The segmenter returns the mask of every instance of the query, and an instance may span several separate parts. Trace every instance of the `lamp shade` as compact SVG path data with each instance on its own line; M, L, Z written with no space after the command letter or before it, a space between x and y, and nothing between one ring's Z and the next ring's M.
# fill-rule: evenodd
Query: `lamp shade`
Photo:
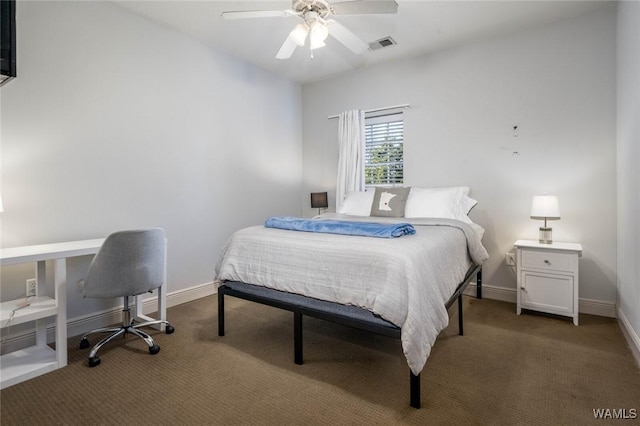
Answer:
M318 193L311 193L311 207L314 208L328 208L328 199L327 192L320 192Z
M534 196L533 198L530 215L531 219L548 220L560 220L560 212L558 199L556 196L546 195L542 195L540 196Z

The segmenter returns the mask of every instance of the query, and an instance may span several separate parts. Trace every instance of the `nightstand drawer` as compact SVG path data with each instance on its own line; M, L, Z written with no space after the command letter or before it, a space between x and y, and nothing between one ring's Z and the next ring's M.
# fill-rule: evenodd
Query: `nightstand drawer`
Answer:
M541 270L560 271L566 271L570 272L574 270L577 259L577 255L572 254L546 251L528 250L522 250L522 268L528 268Z

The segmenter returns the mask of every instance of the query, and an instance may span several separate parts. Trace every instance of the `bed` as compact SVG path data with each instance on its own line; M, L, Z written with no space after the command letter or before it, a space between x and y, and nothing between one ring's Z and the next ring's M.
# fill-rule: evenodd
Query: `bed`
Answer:
M408 223L415 229L415 234L394 238L383 238L294 231L256 226L236 231L224 248L216 268L218 283L218 311L219 335L224 336L224 297L228 295L288 310L294 313L294 362L302 365L302 317L306 315L400 339L410 371L410 406L420 408L420 374L438 335L448 324L448 309L457 299L459 314L459 333L463 333L461 296L466 286L475 278L477 286L477 297L481 297L481 265L489 257L481 243L482 229L468 220L433 217L406 217L403 210L402 217L373 217L350 214L323 214L313 220L338 220L356 223L374 221L381 224Z

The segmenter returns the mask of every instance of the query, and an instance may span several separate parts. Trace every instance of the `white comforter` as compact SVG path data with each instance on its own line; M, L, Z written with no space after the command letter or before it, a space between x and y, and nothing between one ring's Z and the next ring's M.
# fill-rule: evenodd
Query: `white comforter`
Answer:
M480 264L489 257L473 228L461 221L442 219L405 219L367 218L326 214L322 218L383 222L396 221L413 223L417 234L389 239L291 231L256 226L237 231L226 244L216 268L217 279L249 283L329 301L358 306L370 310L401 328L402 347L411 371L416 375L420 373L440 331L448 325L448 315L445 304L464 277L471 263Z

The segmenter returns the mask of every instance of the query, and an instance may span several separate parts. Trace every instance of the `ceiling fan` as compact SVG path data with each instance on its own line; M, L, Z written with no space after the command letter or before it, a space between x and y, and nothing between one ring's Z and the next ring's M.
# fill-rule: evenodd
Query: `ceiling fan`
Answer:
M303 21L294 27L276 55L276 59L287 59L291 57L297 46L304 46L307 36L309 36L309 48L313 59L313 50L325 46L324 40L330 35L355 53L360 54L368 49L368 45L344 26L329 17L333 16L371 14L392 14L397 12L397 4L395 0L349 0L330 3L325 0L292 0L292 8L285 10L255 10L222 12L221 16L225 19L235 19L296 16Z

